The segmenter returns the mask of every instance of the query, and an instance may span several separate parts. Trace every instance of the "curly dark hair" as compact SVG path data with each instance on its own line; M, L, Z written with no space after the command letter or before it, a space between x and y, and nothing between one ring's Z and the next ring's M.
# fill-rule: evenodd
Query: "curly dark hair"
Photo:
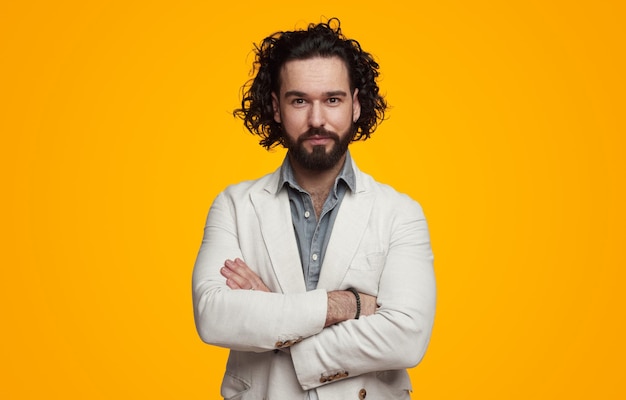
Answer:
M351 90L358 88L358 97L361 107L361 114L354 127L354 135L351 141L367 140L379 124L384 120L387 103L380 94L377 82L379 65L370 54L362 50L360 45L356 40L348 39L342 34L339 19L331 18L325 23L309 24L307 30L277 32L263 39L259 45L255 44L255 59L251 73L257 75L242 86L242 95L241 108L235 110L233 114L243 120L246 128L252 133L261 136L260 144L267 149L283 144L281 125L275 121L271 93L279 93L281 68L287 61L307 59L319 56L324 57L340 57L348 67Z

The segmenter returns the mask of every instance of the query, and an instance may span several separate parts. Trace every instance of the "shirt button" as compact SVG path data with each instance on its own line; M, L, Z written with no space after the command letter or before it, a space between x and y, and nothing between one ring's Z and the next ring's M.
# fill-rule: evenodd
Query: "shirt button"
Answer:
M318 257L318 256L317 254L313 254L312 257L313 261L317 261Z
M306 210L304 214L305 218L309 219L308 218L310 217L310 213L307 209L307 212Z

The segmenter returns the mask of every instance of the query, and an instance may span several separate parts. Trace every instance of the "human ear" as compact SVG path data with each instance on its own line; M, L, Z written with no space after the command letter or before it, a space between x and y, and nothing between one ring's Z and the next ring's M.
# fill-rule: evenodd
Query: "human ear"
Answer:
M272 104L274 115L274 121L280 124L281 122L280 110L279 105L279 101L277 96L275 92L271 92L272 100Z
M361 110L361 106L358 97L358 92L359 92L358 88L355 88L353 95L352 101L353 109L353 122L356 123L360 116Z

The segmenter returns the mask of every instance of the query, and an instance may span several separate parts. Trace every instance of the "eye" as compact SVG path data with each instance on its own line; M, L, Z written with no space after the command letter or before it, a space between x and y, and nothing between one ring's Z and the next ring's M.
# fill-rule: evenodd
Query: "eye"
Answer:
M305 99L301 98L296 98L292 100L291 103L292 104L296 106L304 105L306 103Z
M327 101L330 104L339 104L341 101L341 99L336 97L330 97L332 98L328 98Z

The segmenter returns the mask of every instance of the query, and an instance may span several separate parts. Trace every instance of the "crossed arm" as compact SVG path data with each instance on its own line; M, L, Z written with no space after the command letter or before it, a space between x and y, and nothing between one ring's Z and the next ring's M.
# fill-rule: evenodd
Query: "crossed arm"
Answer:
M226 283L229 288L236 290L240 289L267 292L271 292L259 276L254 273L243 260L237 258L233 260L226 260L220 272L226 279ZM356 297L349 291L342 291L338 290L327 293L327 311L325 327L354 318L357 310ZM365 316L374 314L377 308L376 297L359 292L361 307L360 314Z
M431 332L435 305L435 286L428 230L420 207L415 203L399 200L386 209L396 210L390 219L388 213L376 214L369 224L367 239L343 278L344 285L351 285L364 292L375 293L375 297L361 293L362 314L367 317L354 320L356 304L354 295L350 292L319 289L304 292L282 287L275 269L258 263L271 263L257 244L259 235L254 217L238 219L246 225L238 226L233 214L250 212L248 203L239 204L239 210L231 197L242 197L240 193L227 194L216 199L209 214L202 245L194 268L193 285L194 314L198 333L204 342L237 351L261 353L288 346L300 384L304 390L321 386L320 373L338 370L350 371L350 377L376 371L403 369L417 364L425 352ZM298 268L279 270L285 282L298 277ZM288 239L282 230L274 230L278 243ZM275 253L281 266L288 262L282 253ZM243 261L245 253L247 261L256 263L249 266Z

